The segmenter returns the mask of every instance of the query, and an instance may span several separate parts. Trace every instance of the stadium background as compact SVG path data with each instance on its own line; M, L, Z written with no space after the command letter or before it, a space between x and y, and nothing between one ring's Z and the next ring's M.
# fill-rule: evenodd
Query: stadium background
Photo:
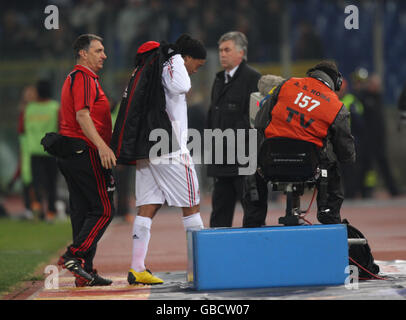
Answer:
M401 133L397 129L398 122L397 99L406 80L406 66L404 62L406 22L406 2L392 0L380 1L292 0L288 1L268 0L204 0L107 0L103 1L87 0L72 0L34 1L21 0L12 2L0 2L0 101L1 107L0 128L0 185L3 190L17 167L18 157L18 142L17 127L20 99L23 88L42 78L52 79L54 98L58 99L63 80L74 64L71 47L73 40L81 33L95 33L103 37L108 58L101 73L102 86L113 102L119 101L130 73L133 56L138 45L147 40L161 40L174 41L183 31L203 40L209 50L208 61L205 67L193 77L193 89L188 98L189 105L204 114L209 106L210 88L215 74L219 69L217 50L217 41L220 35L231 30L239 30L247 34L249 40L248 61L263 74L271 73L286 76L302 76L307 68L322 58L335 59L346 78L359 66L380 74L383 80L385 110L387 125L388 153L393 172L402 187L406 183L405 142L406 127ZM344 8L351 3L359 8L359 30L347 30L344 26L345 15ZM59 8L59 30L47 30L44 25L45 15L44 10L51 3Z

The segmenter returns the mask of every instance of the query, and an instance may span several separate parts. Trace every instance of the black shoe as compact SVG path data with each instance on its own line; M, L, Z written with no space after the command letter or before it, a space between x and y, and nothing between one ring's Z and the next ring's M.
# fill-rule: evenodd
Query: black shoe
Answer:
M317 212L317 218L320 223L325 224L339 224L341 223L341 219L339 214L337 215L332 213L330 209L322 209Z
M68 269L74 276L82 281L91 281L94 279L93 276L86 272L83 268L83 261L82 259L74 258L69 258L62 256L61 256L58 262L58 265L61 265L63 269L64 268Z
M75 283L76 287L96 286L108 286L112 284L112 280L103 278L104 277L99 276L96 269L94 269L90 272L88 272L93 278L93 280L89 281L83 278L77 278L75 279Z
M98 274L96 269L92 269L94 270L90 273L93 277L93 280L88 283L87 285L90 286L107 286L111 285L113 281L109 279L104 278L99 275Z

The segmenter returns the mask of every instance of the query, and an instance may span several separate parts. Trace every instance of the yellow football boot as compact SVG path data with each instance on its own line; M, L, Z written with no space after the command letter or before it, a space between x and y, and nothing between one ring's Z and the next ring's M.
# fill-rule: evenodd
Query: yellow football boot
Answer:
M128 282L130 285L135 284L150 284L148 285L163 284L163 280L155 276L147 269L142 272L137 272L132 269L130 269L128 273L128 277L127 278Z

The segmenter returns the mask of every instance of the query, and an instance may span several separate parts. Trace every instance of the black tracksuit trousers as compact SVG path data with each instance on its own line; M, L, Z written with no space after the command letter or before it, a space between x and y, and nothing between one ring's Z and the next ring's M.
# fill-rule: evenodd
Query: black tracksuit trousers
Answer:
M85 269L88 273L93 270L93 259L95 255L97 244L111 221L115 212L113 198L113 192L115 188L115 183L112 175L112 171L102 167L97 149L87 148L82 152L63 159L58 159L58 165L67 183L69 194L69 202L71 211L70 215L73 234L73 242L68 248L65 254L66 257L76 257L84 259L85 263Z

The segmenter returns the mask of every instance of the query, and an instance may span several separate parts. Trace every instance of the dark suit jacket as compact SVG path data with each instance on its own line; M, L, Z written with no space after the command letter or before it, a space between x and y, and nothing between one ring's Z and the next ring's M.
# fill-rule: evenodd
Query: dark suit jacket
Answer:
M244 60L238 68L231 81L225 84L225 75L224 70L217 73L212 87L211 102L207 119L207 129L220 129L223 131L227 129L232 129L235 134L235 149L237 153L237 140L236 129L250 129L249 114L250 93L258 91L257 85L260 78L261 74L249 66ZM209 176L237 176L239 165L235 154L235 164L225 164L227 159L227 145L226 140L223 145L223 164L215 165L214 162L215 157L214 148L214 138L213 143L212 164L208 166L207 170ZM246 132L246 138L248 138L248 132Z

